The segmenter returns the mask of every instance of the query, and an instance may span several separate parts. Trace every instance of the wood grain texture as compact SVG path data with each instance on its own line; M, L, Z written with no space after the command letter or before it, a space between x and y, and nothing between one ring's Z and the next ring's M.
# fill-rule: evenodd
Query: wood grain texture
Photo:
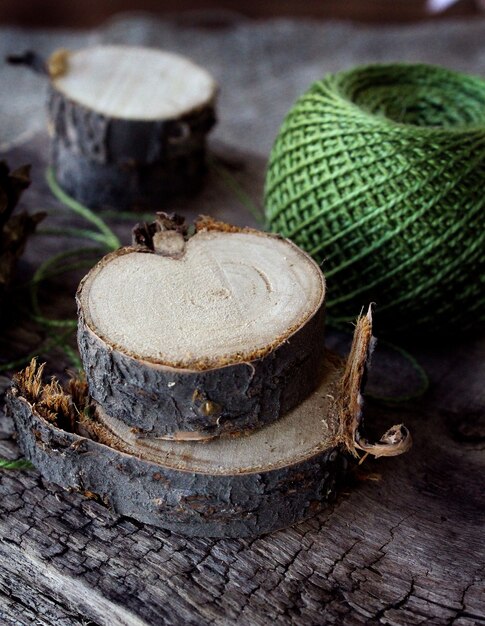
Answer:
M450 499L455 470L476 474L479 464L455 443L442 461L443 448L424 442L417 446L411 458L379 463L371 469L384 472L381 482L365 481L353 486L352 495L342 496L330 511L290 529L253 541L240 539L228 540L189 539L109 515L100 504L43 485L36 474L11 473L1 476L2 541L0 547L5 573L9 574L7 589L13 596L34 580L37 592L56 597L56 609L75 614L70 623L80 624L79 614L100 624L120 623L261 624L315 623L358 624L451 624L470 626L484 620L483 605L481 527L475 507L484 503L477 485L463 483L459 500ZM440 422L428 414L430 428ZM42 604L37 610L49 614Z
M49 66L51 71L53 87L68 99L76 102L87 108L106 116L128 120L146 120L177 119L200 109L212 103L217 89L216 84L209 72L187 59L174 53L141 46L104 46L91 47L66 53L62 51L62 62L52 66L60 53L51 57Z
M396 406L367 401L365 423L379 432L401 419L413 432L414 446L410 453L400 458L366 461L334 505L311 520L258 539L190 539L110 514L102 505L44 483L36 472L0 473L0 620L8 624L80 625L85 624L205 624L254 626L301 624L387 625L404 626L415 624L470 626L485 623L483 522L485 511L484 465L485 337L463 336L413 345L402 343L423 364L430 376L432 386L424 397ZM417 381L411 367L399 354L378 344L369 381L369 390L382 395L411 393ZM184 205L188 217L214 209L221 219L251 225L249 214L213 173L197 204ZM21 309L4 331L1 354L6 358L26 352L40 339ZM75 276L70 282L64 277L47 282L42 300L46 311L55 316L74 315ZM46 223L58 225L83 225L51 200L41 176L45 163L36 162L34 182L23 204L29 208L41 206L57 211ZM251 156L230 157L235 178L254 196L260 193L265 164ZM40 237L28 244L24 266L36 267L40 260L70 244L64 239ZM0 417L0 455L14 458L19 454L8 418ZM40 137L11 156L19 162L29 162L46 154L46 138ZM349 351L345 336L328 332L329 347ZM66 364L58 352L48 356L52 373L60 373ZM128 243L129 227L115 220L116 232Z
M324 306L325 282L318 265L290 241L259 231L225 232L203 228L184 242L183 236L173 230L162 230L155 239L172 234L182 246L173 254L164 247L154 251L144 246L123 247L105 257L83 280L77 294L78 304L89 326L111 346L140 359L174 368L203 370L263 358L289 340L294 333L298 333ZM324 337L319 333L312 338L316 342Z
M181 57L135 47L100 46L69 54L66 74L49 81L48 122L51 135L51 161L60 184L68 193L87 206L124 209L137 208L163 208L170 197L176 195L191 195L201 187L206 170L205 157L205 143L207 134L215 122L216 85L208 73ZM95 71L99 64L99 75L107 77L104 81L91 80L85 66ZM161 93L165 93L165 104L157 105ZM141 115L143 101L147 101L147 114ZM174 66L167 73L167 66L171 61ZM119 64L114 60L119 55Z

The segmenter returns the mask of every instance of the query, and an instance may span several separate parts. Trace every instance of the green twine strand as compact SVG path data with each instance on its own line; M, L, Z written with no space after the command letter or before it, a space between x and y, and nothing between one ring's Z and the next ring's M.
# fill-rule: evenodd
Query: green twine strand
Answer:
M291 238L322 264L328 281L328 307L330 322L342 326L370 301L376 302L379 331L442 330L455 326L465 328L485 319L485 254L485 81L442 68L423 65L390 64L365 66L325 77L300 98L287 115L271 153L265 188L266 216L270 229Z
M76 351L69 345L68 340L72 337L78 321L69 319L49 319L41 312L38 296L38 289L44 280L53 276L77 269L85 265L87 260L79 260L71 264L65 261L89 256L88 266L92 266L92 256L99 257L105 249L112 250L117 248L121 245L119 240L103 220L89 209L68 196L59 186L55 178L52 168L48 168L46 175L47 182L54 196L59 200L70 210L76 213L96 227L97 231L86 229L69 228L63 229L46 229L38 233L42 235L60 235L86 239L101 244L102 248L83 247L69 250L50 257L39 266L30 283L30 291L32 311L31 317L45 329L48 335L48 339L31 353L20 358L0 366L0 371L8 371L22 366L40 353L44 353L61 346L75 368L81 369L81 361ZM20 459L15 461L6 459L0 457L0 470L28 470L35 467L28 460ZM67 329L60 333L59 329Z
M90 234L95 236L97 241L104 241L108 249L115 250L121 246L121 242L103 220L87 207L81 204L62 190L56 180L53 168L49 167L46 173L46 179L50 189L53 194L58 200L75 213L92 223L99 231L101 237L95 233Z
M14 461L6 459L0 458L0 470L21 470L32 469L34 466L28 461L23 459Z

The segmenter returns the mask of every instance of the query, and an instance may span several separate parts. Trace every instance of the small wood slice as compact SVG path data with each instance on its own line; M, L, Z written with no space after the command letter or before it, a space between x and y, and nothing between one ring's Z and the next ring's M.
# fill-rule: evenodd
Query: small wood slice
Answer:
M14 389L8 394L7 405L16 422L20 448L49 481L99 499L115 511L141 521L189 535L221 537L250 537L285 527L318 512L335 495L336 485L346 466L346 457L337 445L339 423L334 401L342 368L340 360L328 355L323 368L318 389L297 408L278 421L245 437L215 439L205 444L193 442L177 443L166 441L151 442L137 437L121 422L98 412L98 420L82 416L79 430L85 436L59 429L39 415L33 406Z
M155 49L120 46L98 46L58 55L58 62L54 70L51 56L49 67L51 80L48 111L52 142L51 157L58 181L69 194L90 207L109 206L122 209L146 207L153 209L163 207L168 197L178 194L190 194L200 187L205 170L205 138L215 121L214 105L217 87L209 73L181 56Z
M253 429L275 420L306 398L317 386L324 353L324 277L314 261L289 241L257 231L235 231L202 229L187 241L176 231L159 232L155 251L140 246L123 248L105 257L82 281L77 296L79 316L78 341L91 395L107 414L122 421L146 435L182 439L199 439Z

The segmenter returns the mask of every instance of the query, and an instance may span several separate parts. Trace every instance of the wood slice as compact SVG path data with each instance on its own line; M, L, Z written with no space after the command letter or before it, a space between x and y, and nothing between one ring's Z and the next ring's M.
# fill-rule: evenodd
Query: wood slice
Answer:
M47 480L97 499L118 513L181 533L198 536L231 537L254 536L287 526L316 513L334 496L337 484L347 465L346 457L337 445L339 422L334 400L342 371L341 360L328 355L322 371L318 389L297 408L278 421L245 437L215 439L204 444L194 442L176 443L167 441L147 442L136 437L123 423L101 415L101 420L84 416L78 428L83 435L61 429L41 416L35 404L20 396L17 388L8 394L7 406L16 423L19 445L25 456L36 465Z
M140 246L123 248L105 257L83 280L77 294L79 319L78 342L91 396L107 414L122 421L146 435L183 439L198 439L252 429L274 421L308 396L317 386L324 353L324 277L314 261L289 241L254 230L240 229L206 221L187 242L179 232L169 230L155 234L155 250Z
M178 194L189 194L200 188L205 170L205 138L215 121L214 106L217 88L209 73L181 56L159 50L124 46L99 46L72 52L62 51L54 54L47 65L51 79L48 106L49 125L52 138L51 158L59 183L69 194L90 207L110 206L122 209L146 207L153 208L163 207L168 197Z

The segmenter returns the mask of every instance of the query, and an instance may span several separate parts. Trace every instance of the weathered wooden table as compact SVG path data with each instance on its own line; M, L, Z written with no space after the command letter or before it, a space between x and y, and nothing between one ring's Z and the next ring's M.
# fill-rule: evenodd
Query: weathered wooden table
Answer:
M0 624L290 624L453 624L460 626L485 623L484 546L485 336L454 336L417 343L397 338L396 342L418 359L430 377L430 388L423 396L393 405L373 399L367 402L366 422L379 430L402 420L412 431L416 445L402 458L367 461L352 473L347 487L327 512L287 530L253 540L190 539L116 516L96 502L44 483L36 471L4 471L0 473ZM279 113L270 112L264 123L258 121L262 106L268 107L267 82L273 76L273 92L290 100L290 92L323 72L317 65L326 49L317 47L320 36L333 37L331 27L285 22L261 25L235 22L214 34L198 26L201 39L226 42L228 59L235 59L244 48L253 65L238 72L238 80L254 75L254 87L240 87L246 106L239 104L234 93L222 97L221 126L212 149L212 164L207 186L199 198L173 206L189 218L204 212L240 224L255 222L248 208L260 202L270 121L275 134ZM63 235L44 234L34 237L19 268L19 288L4 323L0 351L2 363L40 347L52 373L62 374L69 361L64 350L42 350L47 327L32 321L28 288L22 286L39 264L57 253L89 244ZM42 114L28 101L20 105L36 112L24 120L15 113L15 95L2 93L2 106L15 131L3 124L9 145L3 146L11 165L32 162L34 183L22 201L29 210L48 209L49 215L41 229L86 227L86 223L53 200L44 180L48 140L41 128ZM412 393L420 384L414 367L397 351L382 345L375 355L369 390L384 396ZM161 44L190 53L190 38L186 27L130 19L112 24L100 38ZM52 276L39 285L40 306L46 319L74 317L73 292L85 268ZM378 46L390 41L389 31L356 31L350 57L342 51L346 63L367 48L366 61L383 56ZM469 59L462 64L458 52L449 63L458 66L479 62L480 52L471 53L470 38L485 41L485 25L473 25L467 31L452 27L447 44L463 41ZM426 48L426 27L397 35L396 47L406 59ZM0 457L18 457L10 419L0 416ZM286 92L282 61L290 34L296 44L306 42L297 61L291 62ZM78 45L98 35L56 35L55 43L39 33L31 37L45 49L61 42ZM133 218L104 216L123 242L128 242ZM348 337L331 331L327 340L331 347L345 353ZM23 46L31 35L7 32L7 40ZM35 78L24 79L19 91L35 92ZM432 61L442 45L437 39L424 59ZM219 79L230 73L230 62L219 61ZM348 39L353 27L338 26L337 31ZM206 53L216 65L217 44ZM336 56L324 68L338 65ZM305 76L294 77L304 66ZM255 61L266 52L265 62Z

